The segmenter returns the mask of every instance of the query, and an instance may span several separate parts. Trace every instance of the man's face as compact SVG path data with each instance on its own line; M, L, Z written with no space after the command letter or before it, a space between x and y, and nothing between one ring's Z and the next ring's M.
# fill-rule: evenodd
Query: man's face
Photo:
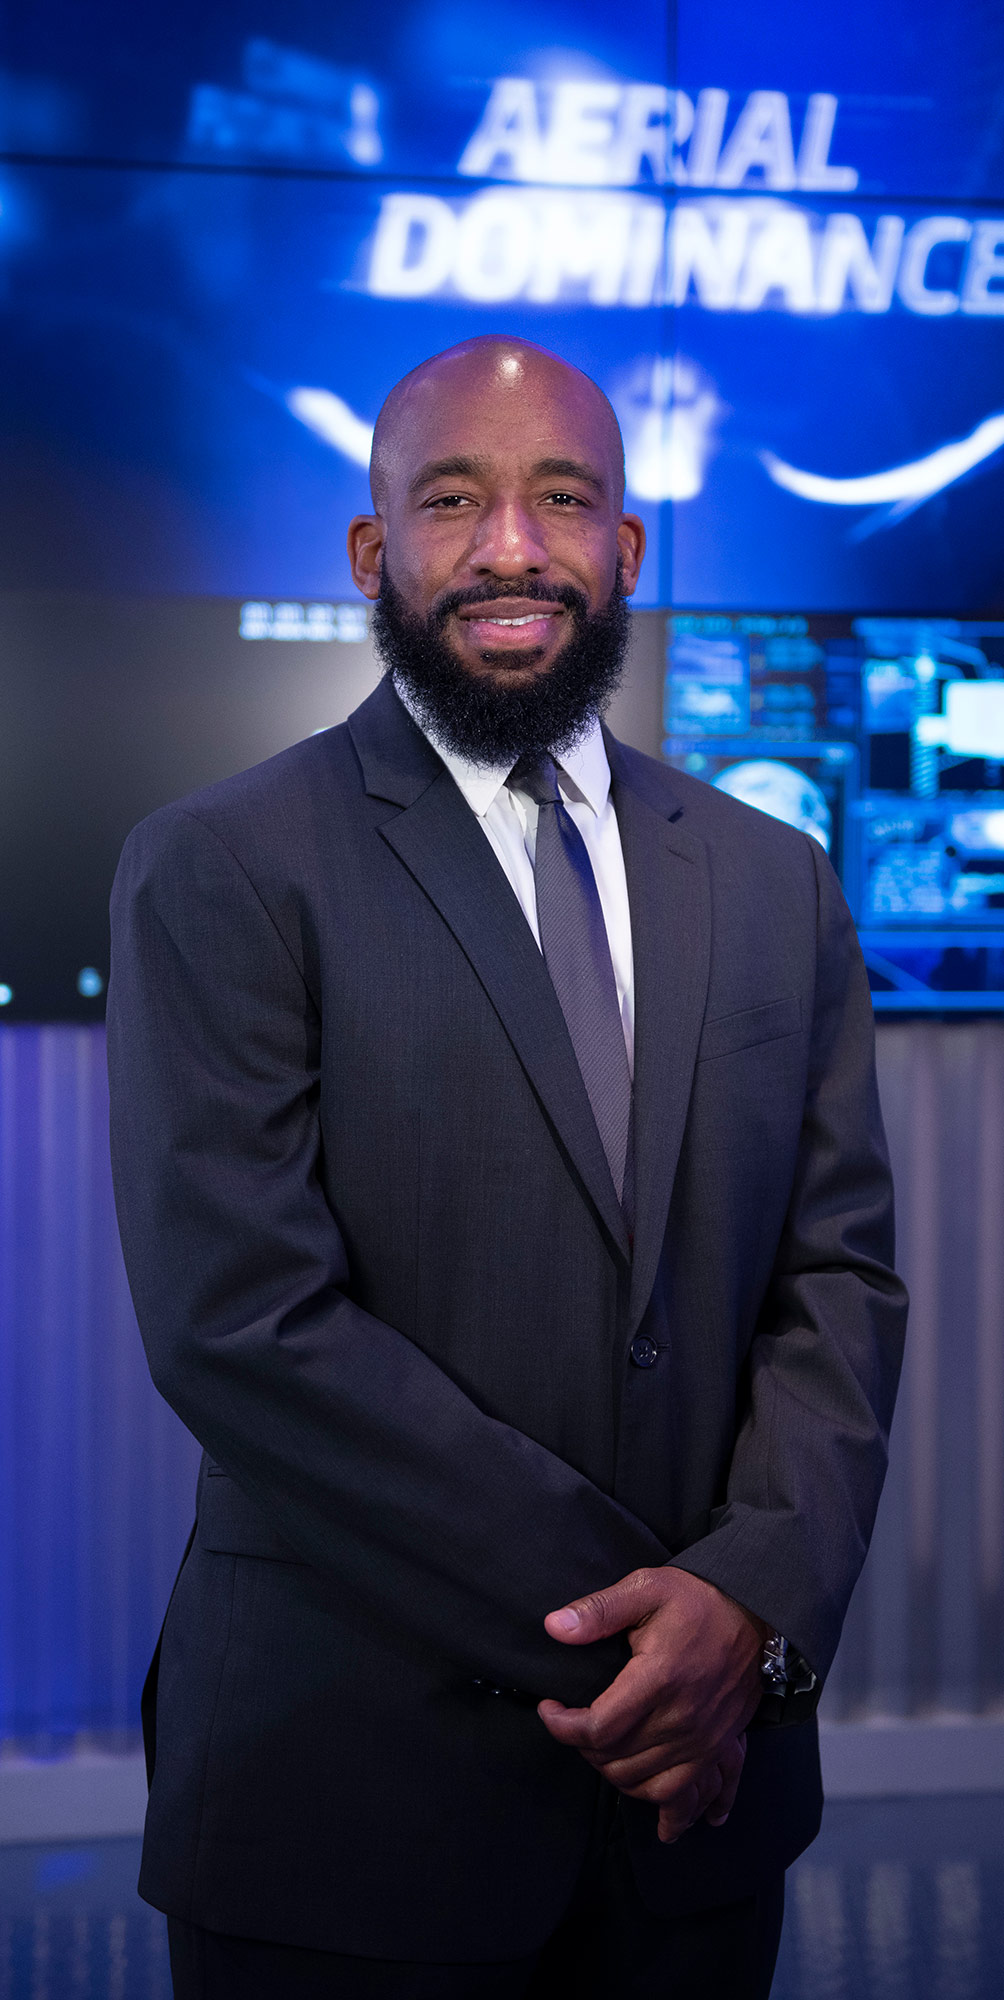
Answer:
M468 682L488 699L525 695L557 665L567 674L570 642L607 613L615 598L634 589L644 545L641 522L622 513L618 441L609 412L593 385L549 355L500 343L441 358L409 383L380 457L379 514L354 521L348 538L356 581L368 597L391 596L398 628L433 635Z

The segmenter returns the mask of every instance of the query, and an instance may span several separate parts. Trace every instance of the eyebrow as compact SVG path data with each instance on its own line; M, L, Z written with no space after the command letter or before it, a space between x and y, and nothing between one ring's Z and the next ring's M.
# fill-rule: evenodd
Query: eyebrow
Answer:
M605 483L599 474L584 462L563 458L547 458L537 462L532 469L532 477L567 479L573 479L590 486L599 493L605 493Z
M477 478L489 475L491 462L484 458L460 454L426 462L410 482L408 491L413 494L428 484L441 478ZM600 475L585 463L570 458L552 457L540 460L531 469L530 478L574 479L591 487L600 494L605 493L607 487Z
M463 455L455 455L425 463L411 481L408 489L409 493L414 493L424 486L440 478L475 478L485 475L489 469L489 462L482 458Z

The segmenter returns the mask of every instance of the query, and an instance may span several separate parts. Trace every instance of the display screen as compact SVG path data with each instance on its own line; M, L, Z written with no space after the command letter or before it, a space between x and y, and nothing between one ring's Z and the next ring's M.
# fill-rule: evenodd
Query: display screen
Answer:
M802 829L822 844L837 868L858 924L877 1009L1004 1006L1004 622L779 614L673 613L668 620L663 753L669 762Z
M456 0L385 6L378 45L364 22L319 5L171 9L170 17L100 1L83 12L47 0L10 26L0 106L9 146L0 206L9 355L1 383L10 437L0 581L11 587L344 598L350 591L341 525L364 503L371 427L388 386L419 359L469 334L503 328L550 345L591 371L614 400L624 428L630 502L644 514L652 546L642 585L645 603L964 613L1000 611L1000 520L1004 511L1004 134L1004 16L979 0L893 0L880 11L854 0L831 23L803 6L644 5L614 17L608 5L509 7L497 27Z
M650 543L637 604L673 617L673 692L650 746L760 798L814 800L867 943L878 1005L999 1005L995 757L963 751L995 711L996 630L1004 615L1004 13L982 0L850 0L833 15L786 0L772 7L520 0L493 18L459 0L388 0L379 22L310 0L148 10L114 0L41 0L8 19L0 49L0 267L3 273L5 476L0 497L0 595L19 634L31 601L35 636L0 660L5 752L29 737L43 756L60 730L53 690L95 688L108 742L153 740L168 687L179 761L144 790L126 767L102 766L114 814L95 804L67 737L65 797L89 801L64 870L160 797L291 739L249 721L241 605L320 607L311 657L344 657L352 641L320 634L328 608L353 601L343 531L368 500L366 469L374 419L390 385L426 355L477 332L514 332L553 348L591 373L615 403L625 438L629 506L643 517ZM45 769L19 766L0 807L12 829L0 899L0 991L9 1006L55 1007L37 937L62 814ZM735 771L784 741L787 775ZM228 629L218 668L192 634L214 630L215 604ZM119 692L110 666L131 616L137 637ZM109 633L106 655L87 642L88 617ZM766 606L775 628L753 631L750 607ZM87 895L107 895L106 860Z

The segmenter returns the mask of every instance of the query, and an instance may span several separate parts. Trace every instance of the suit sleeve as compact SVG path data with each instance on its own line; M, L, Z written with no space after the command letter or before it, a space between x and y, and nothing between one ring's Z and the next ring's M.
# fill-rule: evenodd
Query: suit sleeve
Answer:
M138 827L126 844L113 891L108 1031L113 1172L122 1242L136 1311L155 1385L214 1459L264 1512L273 1528L328 1578L465 1673L532 1695L587 1703L609 1683L627 1655L620 1639L586 1649L563 1648L542 1630L547 1611L640 1565L666 1561L666 1549L645 1526L576 1471L522 1433L488 1416L413 1342L353 1304L346 1251L319 1177L320 1023L299 966L243 868L211 828L183 808L169 808Z
M822 1680L832 1661L849 1598L867 1551L886 1468L888 1437L902 1355L907 1296L895 1272L892 1186L875 1076L873 1014L862 954L836 877L818 843L808 840L817 876L817 956L809 1069L797 1165L786 1220L752 1344L747 1395L731 1463L725 1504L714 1511L711 1533L673 1558L678 1565L710 1581L761 1616L796 1646ZM819 1696L789 1698L785 1719L802 1720Z

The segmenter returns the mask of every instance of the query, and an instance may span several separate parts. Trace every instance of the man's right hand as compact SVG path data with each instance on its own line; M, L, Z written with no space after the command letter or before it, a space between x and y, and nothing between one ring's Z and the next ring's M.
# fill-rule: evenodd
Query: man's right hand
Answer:
M713 1825L723 1825L734 1802L745 1759L745 1729L758 1707L761 1693L759 1665L765 1627L757 1617L705 1580L670 1565L636 1572L547 1616L546 1630L565 1644L589 1644L620 1630L629 1633L632 1660L588 1709L570 1709L555 1701L542 1701L537 1711L552 1736L575 1749L623 1793L659 1807L659 1838L671 1842L703 1815Z

